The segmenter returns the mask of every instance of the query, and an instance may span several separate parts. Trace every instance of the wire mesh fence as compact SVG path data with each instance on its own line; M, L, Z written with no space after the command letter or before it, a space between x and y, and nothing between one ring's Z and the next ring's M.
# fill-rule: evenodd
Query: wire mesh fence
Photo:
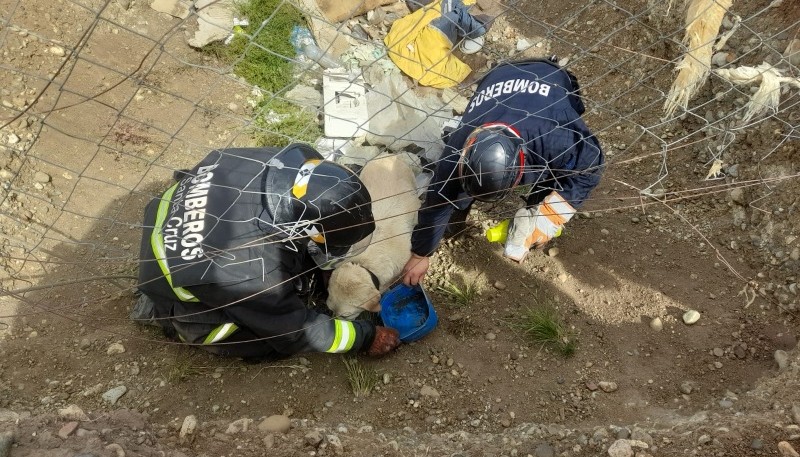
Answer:
M586 215L665 204L679 215L691 212L683 203L738 192L751 192L750 209L760 212L760 199L776 199L788 221L798 199L778 191L797 179L796 160L800 47L798 6L790 2L735 2L719 0L676 2L593 1L573 2L480 1L469 5L447 1L424 5L392 1L332 2L305 0L197 1L156 1L151 4L112 0L50 3L9 1L0 2L2 65L0 230L3 274L0 321L9 326L14 317L53 315L129 335L130 329L120 330L137 285L144 206L171 185L175 171L193 167L213 149L253 146L280 147L297 142L311 144L327 158L358 169L382 153L403 154L418 176L415 191L422 195L446 148L441 133L489 98L513 111L523 97L550 95L544 79L564 69L577 77L585 113L582 118L605 152L605 190L591 193L580 209ZM599 172L599 162L579 170L563 165L564 151L538 165L542 176L577 177ZM516 204L483 205L472 219L486 225L514 216ZM552 124L543 141L573 128L536 111L526 111L514 127L524 129L535 119ZM482 77L505 64L521 71L511 84L478 88ZM264 244L306 239L310 234L299 227L281 230L282 238L259 240ZM552 58L552 73L525 74L525 61ZM714 240L714 226L710 219L693 227L700 236ZM531 187L565 192L560 180L530 182ZM252 180L271 164L255 159ZM239 200L251 192L243 186L235 190ZM788 242L780 259L790 259L792 246ZM235 256L226 249L215 250L218 257ZM224 305L233 306L249 297L238 297ZM739 217L739 225L761 223ZM410 238L408 231L391 237Z

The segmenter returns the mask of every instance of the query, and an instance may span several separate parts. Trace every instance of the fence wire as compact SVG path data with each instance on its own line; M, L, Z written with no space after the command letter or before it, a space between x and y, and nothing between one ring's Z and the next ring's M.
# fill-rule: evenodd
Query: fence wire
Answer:
M757 203L771 199L791 210L798 198L779 193L786 183L797 182L796 157L800 94L800 8L791 2L692 1L682 2L588 1L565 6L563 2L479 1L468 10L487 27L482 46L463 36L464 24L447 15L442 29L461 30L451 49L415 71L414 47L424 45L412 23L406 34L386 38L412 14L408 3L379 0L335 3L311 0L187 1L132 2L128 0L54 2L0 1L2 104L0 108L0 218L2 266L0 322L11 323L11 318L51 314L117 332L127 315L113 308L131 306L136 283L143 207L167 188L175 171L192 167L213 149L247 146L282 146L296 141L311 144L333 161L362 167L380 153L409 153L411 166L424 178L423 164L438 162L443 150L442 129L477 101L476 82L497 65L549 58L578 78L586 111L583 119L600 142L606 156L605 191L592 193L581 209L584 215L665 205L683 214L682 203L744 191L754 194L748 211L772 213ZM514 205L484 206L472 220L485 225L513 216ZM713 240L712 224L693 228ZM686 67L695 72L690 83L681 78ZM579 173L547 165L548 173ZM698 38L689 31L701 24L706 33Z

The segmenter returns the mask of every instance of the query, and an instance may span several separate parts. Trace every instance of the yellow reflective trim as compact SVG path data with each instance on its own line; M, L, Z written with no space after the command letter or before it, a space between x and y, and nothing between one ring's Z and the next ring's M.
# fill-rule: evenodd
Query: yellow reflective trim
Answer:
M232 323L226 323L217 327L210 332L202 344L206 345L216 343L224 340L231 336L239 327Z
M162 230L168 211L171 199L178 185L177 182L163 194L158 208L153 230L151 234L151 246L157 262L166 280L179 300L187 302L198 302L199 300L191 293L187 290L181 287L174 287L166 258L166 251L163 238Z
M335 333L334 339L332 344L326 352L331 353L335 353L340 343L342 335L342 325L341 321L334 319Z
M335 331L335 335L334 340L330 348L325 352L334 353L340 353L349 351L353 347L356 337L356 331L353 322L334 319Z

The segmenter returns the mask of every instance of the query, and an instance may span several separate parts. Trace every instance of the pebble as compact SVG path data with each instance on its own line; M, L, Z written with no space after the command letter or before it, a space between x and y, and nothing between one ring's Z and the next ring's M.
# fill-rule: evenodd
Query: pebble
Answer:
M51 46L49 50L50 53L58 57L62 57L66 55L66 52L64 48L57 46Z
M87 421L90 419L88 417L81 408L74 404L70 404L65 408L57 410L60 417L71 421Z
M779 370L783 370L789 365L789 361L788 354L784 351L779 349L774 352L774 358L777 364L778 364Z
M34 176L34 180L37 182L42 183L49 183L52 179L50 175L44 172L38 171L37 171Z
M609 457L634 457L634 452L628 439L621 439L616 441L609 447L608 452Z
M793 448L791 444L785 441L778 442L778 449L782 456L783 457L800 457L796 450Z
M687 395L692 393L693 389L693 383L690 381L685 381L680 384L680 390L682 393Z
M682 318L685 324L690 325L691 325L697 322L700 318L700 314L698 311L694 310L688 310L683 314Z
M702 434L698 439L698 443L701 445L703 445L711 442L713 440L712 439L709 435L705 434Z
M107 353L108 355L112 355L121 354L125 352L125 349L123 345L119 343L113 343L107 347Z
M127 392L127 387L123 385L107 390L102 396L103 399L113 405Z
M337 435L329 434L331 435L326 435L325 439L326 439L329 448L333 449L334 455L344 455L344 447L340 439Z
M391 381L391 374L389 373L383 373L382 380L384 385L388 385Z
M618 385L614 382L602 381L597 384L600 388L600 389L607 393L615 392L618 388Z
M0 432L0 457L7 457L10 453L10 451L15 439L13 431L8 431L4 432Z
M556 257L559 253L559 249L556 247L551 247L553 248L548 249L547 254L551 257Z
M306 444L310 446L315 448L319 446L323 442L324 438L320 431L314 430L309 432L304 436L304 440Z
M190 441L193 439L193 435L197 427L198 423L196 416L192 415L187 415L184 419L179 432L179 439L181 443L185 443Z
M729 399L724 399L720 401L719 402L719 406L723 408L731 408L733 405L733 401L732 401Z
M78 428L79 423L75 421L71 421L73 422L68 422L62 426L58 432L59 437L65 440Z
M753 439L750 446L753 450L754 449L758 450L763 449L763 441L760 439Z
M493 286L498 290L504 290L507 288L506 284L499 280L498 280L494 282Z
M437 398L441 395L440 394L436 389L430 386L426 385L424 385L420 390L420 395L427 397L432 397Z
M108 451L114 452L116 457L124 457L127 455L121 445L114 443L105 446L105 449Z
M20 137L13 133L9 133L7 137L7 144L12 145L19 143L20 139Z
M284 415L273 415L263 420L257 427L261 432L276 433L286 434L290 429L291 423L288 417Z
M722 348L718 348L718 347L713 349L713 355L717 357L721 357L724 355L724 351Z
M492 341L496 339L496 334L492 333L494 332L490 332L485 335L486 340Z
M525 38L521 38L517 41L516 46L516 50L520 52L524 51L531 47L532 46L530 42L526 39Z
M793 404L791 410L794 423L800 425L800 404Z
M663 328L663 324L662 320L658 317L654 318L650 321L650 328L656 332L660 332Z
M562 273L557 276L557 277L562 283L566 282L568 278L567 274L563 273Z
M591 381L587 381L585 384L587 389L590 391L596 391L598 388L597 384Z
M724 66L731 62L733 58L732 54L725 52L718 52L713 54L711 62L712 62L712 65L720 67Z
M225 434L230 435L240 433L245 433L248 431L249 427L253 420L249 418L242 418L237 420L230 423L227 428Z

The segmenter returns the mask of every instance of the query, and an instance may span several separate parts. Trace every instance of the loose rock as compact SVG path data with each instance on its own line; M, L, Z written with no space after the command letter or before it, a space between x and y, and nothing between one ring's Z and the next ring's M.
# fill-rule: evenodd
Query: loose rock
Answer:
M624 439L621 439L616 441L609 447L608 452L609 457L633 457L634 453L632 448L628 440Z
M597 384L600 388L600 389L607 393L610 393L615 391L618 389L618 385L614 382L602 381Z
M800 425L800 404L793 404L791 410L792 413L792 417L795 423L796 424Z
M105 446L106 451L107 450L115 453L116 457L125 457L126 455L125 451L124 450L121 445L114 443Z
M556 247L551 247L553 248L549 248L547 252L548 256L552 257L556 257L559 253L559 249Z
M58 432L59 437L65 440L76 430L79 424L77 421L73 421L67 423L62 426Z
M785 351L781 350L776 350L774 354L774 359L778 365L780 371L784 369L789 365L789 359L788 355Z
M42 183L48 183L51 181L51 177L49 174L39 171L37 171L34 176L34 180L37 182Z
M658 317L654 317L650 322L650 328L655 331L659 332L663 329L663 325L662 320Z
M682 393L687 395L692 393L693 389L693 383L689 381L685 381L680 384L680 390Z
M493 286L498 290L504 290L507 288L506 284L499 280L498 280L494 282Z
M323 442L324 438L320 431L316 430L312 430L314 431L309 432L304 436L304 440L307 445L315 448L319 446Z
M197 427L198 423L196 416L192 415L189 415L185 417L179 432L179 439L181 443L191 442L194 438L194 433Z
M682 318L685 324L690 325L692 325L697 322L700 318L700 314L698 311L694 310L688 310L683 314Z
M707 444L711 442L713 440L712 439L709 435L705 434L702 434L698 439L698 443L701 445Z
M263 432L272 433L279 433L283 434L287 433L290 429L291 423L288 417L283 415L273 415L265 419L258 425L258 429Z
M249 418L243 418L235 421L231 422L227 428L225 433L230 435L248 431L249 427L253 420Z
M436 389L430 386L426 385L425 385L420 389L420 393L422 396L429 397L437 398L441 395L440 394Z
M123 385L122 386L118 386L111 389L105 392L102 396L103 399L113 405L127 392L127 387Z
M340 439L337 435L331 435L326 435L326 440L328 444L329 448L333 449L334 455L344 455L344 447Z
M107 353L108 355L112 355L121 354L125 352L125 349L123 345L119 343L113 343L107 347Z
M88 417L81 408L74 404L70 404L65 408L57 410L60 417L71 421L87 421L90 419Z
M778 442L778 449L782 456L783 457L800 457L796 450L793 448L791 444L785 441Z

